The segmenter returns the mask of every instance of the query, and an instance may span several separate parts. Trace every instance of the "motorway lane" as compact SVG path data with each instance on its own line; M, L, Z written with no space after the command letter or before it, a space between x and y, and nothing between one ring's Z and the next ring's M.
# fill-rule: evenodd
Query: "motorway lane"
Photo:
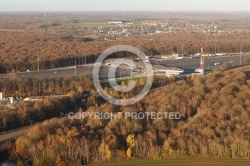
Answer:
M156 63L164 65L168 67L176 67L181 68L185 70L191 71L191 72L198 68L199 68L200 60L200 58L194 58L192 59L188 58L184 58L186 59L181 59L179 60L173 59L161 61L159 61ZM239 66L240 64L240 56L219 56L215 57L204 57L204 62L205 60L204 67L207 70L212 70L219 67L224 63L226 62L233 61L233 65L235 66ZM246 59L249 58L250 58L250 55L242 55L242 64L246 63ZM215 63L218 63L219 61L220 65L215 65Z
M48 70L44 70L28 72L21 72L13 74L2 74L0 75L0 79L8 78L9 77L13 76L31 78L42 78L40 79L59 77L74 77L75 75L75 68L73 67L69 68L61 68ZM76 71L77 76L87 74L89 71L92 75L93 67L93 65L89 65L91 66L85 66L81 68L77 68ZM100 69L100 80L103 80L108 78L108 73L110 66L102 66ZM116 75L117 78L122 77L127 77L131 75L129 71L124 71L121 69L117 68Z
M9 77L14 75L18 77L35 78L42 78L42 79L46 78L61 77L70 76L74 76L75 74L75 68L73 67L69 68L69 67L67 68L61 68L48 70L44 70L28 72L21 72L13 74L2 74L1 73L0 78L4 78ZM93 66L84 66L84 67L76 69L77 73L77 75L81 75L88 71L92 71Z

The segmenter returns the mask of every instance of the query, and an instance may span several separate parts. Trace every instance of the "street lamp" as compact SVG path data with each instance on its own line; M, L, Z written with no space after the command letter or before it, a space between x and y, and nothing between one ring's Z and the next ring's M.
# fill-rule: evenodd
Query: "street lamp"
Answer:
M40 69L40 58L38 53L38 72Z
M132 56L131 58L131 65L130 63L131 67L130 65L131 69L131 79L133 77L132 74L133 70L132 65ZM138 56L139 54L139 48L138 50Z
M76 78L76 60L75 62L75 80Z
M61 118L63 117L64 113L60 112Z
M31 120L30 120L31 126L33 126L31 125L35 122Z
M86 64L86 51L85 53L85 66Z

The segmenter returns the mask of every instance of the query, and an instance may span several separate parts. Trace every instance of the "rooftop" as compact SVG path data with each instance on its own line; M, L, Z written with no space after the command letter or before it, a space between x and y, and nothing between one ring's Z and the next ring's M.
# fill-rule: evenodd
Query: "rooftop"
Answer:
M161 65L153 65L153 68L159 70L174 70L179 71L183 71L185 70L175 67L168 67Z

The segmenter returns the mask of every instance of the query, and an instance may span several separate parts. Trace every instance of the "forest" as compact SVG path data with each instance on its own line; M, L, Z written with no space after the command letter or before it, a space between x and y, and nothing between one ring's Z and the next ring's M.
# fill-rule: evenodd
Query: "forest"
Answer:
M191 20L185 13L180 15L186 20L175 18L165 20L161 13L161 18L139 19L140 13L128 16L137 18L128 20L142 23L160 21L173 21L185 25L189 22L199 25L218 23L228 30L216 33L199 31L189 31L184 28L166 33L142 34L124 37L111 36L112 40L100 40L102 33L96 36L92 34L98 34L99 28L90 29L74 26L63 26L63 23L75 22L75 17L80 21L104 21L93 17L86 18L94 13L88 13L81 15L81 19L75 14L71 15L54 13L53 17L36 14L11 15L7 14L0 14L0 74L9 73L0 79L0 90L5 92L5 96L24 97L40 96L40 100L28 102L22 101L14 106L6 105L0 105L0 132L5 133L23 127L31 126L30 131L14 140L7 142L12 148L8 150L8 158L21 165L28 161L37 166L52 165L60 166L92 164L99 164L118 161L127 161L139 159L223 159L250 159L250 71L250 67L232 69L230 62L206 75L198 76L189 76L182 78L161 76L154 78L152 89L144 99L137 103L127 107L110 104L103 100L93 85L91 72L76 77L63 77L42 79L37 77L33 79L15 76L16 72L34 71L38 69L38 59L41 70L72 66L88 63L94 63L97 57L106 49L118 44L135 46L149 56L162 55L169 55L175 53L182 53L182 45L185 56L200 52L202 46L205 53L222 53L239 54L242 42L243 53L250 53L250 38L248 17L243 14L244 20L233 20L230 15L222 16L216 16L216 20L208 19L195 14L191 16L199 20ZM126 112L148 113L153 112L157 113L168 112L181 113L181 119L125 119ZM122 119L96 119L91 117L70 120L67 116L68 112L79 113L87 112L116 113ZM117 98L130 98L144 87L145 79L139 78L136 87L129 93L120 93L109 88L106 84L102 84L106 93ZM120 81L121 86L127 85L128 81ZM134 25L134 29L141 29L140 24ZM102 18L109 14L105 13L98 16ZM120 56L119 53L110 56ZM151 30L151 25L147 28Z
M102 99L94 88L93 81L92 83L91 73L86 73L88 74L78 76L77 78L73 77L64 77L45 79L34 79L18 77L13 76L7 79L0 80L0 88L5 92L5 96L23 97L23 99L26 97L38 96L39 100L37 101L29 102L21 101L16 103L14 107L5 106L1 106L0 117L0 132L7 131L27 126L31 124L31 122L35 123L39 122L56 117L60 117L62 112L65 115L71 111L76 112L79 108L86 110L90 106L100 105L106 102ZM118 93L117 91L109 89L106 83L103 84L105 90L110 96L121 98L126 97L133 96L139 92L143 87L145 83L145 78L140 78L142 79L137 80L138 84L134 89L134 90L128 93ZM174 82L178 78L170 78L159 76L154 79L152 87L153 89ZM127 81L117 81L121 86L125 86L127 83ZM40 83L40 91L38 87Z
M67 77L47 78L43 79L38 77L37 78L33 78L19 77L14 75L10 75L10 77L1 79L0 82L0 88L4 93L5 91L5 96L24 97L31 96L40 96L61 95L66 95L70 92L73 91L77 92L78 91L82 92L85 91L89 91L95 88L94 87L92 80L92 73L88 72L87 71L84 75L80 75L80 73L76 80L75 77L65 76ZM40 89L39 87L40 84Z
M76 109L80 107L86 110L86 104L91 104L88 102L90 94L94 94L92 81L87 75L79 77L77 81L75 78L67 77L69 78L43 79L45 80L22 78L12 78L5 80L0 80L0 89L5 90L5 95L10 96L23 97L40 96L40 100L31 102L21 101L16 103L14 107L5 106L1 106L0 117L0 132L7 131L30 125L32 123L42 122L42 121L56 117L60 117L61 113L65 114ZM38 86L39 82L41 87L40 89L40 93L39 95Z
M191 77L185 80L178 80L169 83L161 89L154 91L141 101L128 107L117 106L106 103L91 106L85 111L90 112L100 111L103 112L114 112L118 113L123 117L125 113L133 111L142 112L180 112L182 116L181 120L161 119L95 119L89 118L77 120L73 120L67 119L63 122L56 119L50 120L34 126L27 134L18 138L15 143L15 148L11 150L12 157L20 164L27 159L32 160L34 165L79 165L89 163L98 163L103 162L136 159L159 159L163 158L170 159L201 158L246 159L250 159L249 128L250 111L249 107L250 103L250 74L249 68L245 70L235 69L226 71L216 70L208 75L197 77ZM79 112L84 111L79 108Z

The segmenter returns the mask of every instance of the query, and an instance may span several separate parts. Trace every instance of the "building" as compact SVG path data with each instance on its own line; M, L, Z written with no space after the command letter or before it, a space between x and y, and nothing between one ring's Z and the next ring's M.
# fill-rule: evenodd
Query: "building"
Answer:
M184 54L174 54L173 53L172 58L177 59L184 59Z
M4 92L0 92L0 100L3 100L4 98Z
M167 77L174 76L179 76L185 71L176 67L168 67L161 65L153 65L154 70L154 74L157 75L166 75Z
M111 58L104 61L105 65L110 65L114 67L119 67L117 66L124 64L122 65L126 65L130 68L135 69L138 67L138 63L134 62L132 62L132 59L122 58Z
M124 22L118 21L111 21L107 23L111 24L122 24Z
M10 103L13 104L14 102L14 97L8 97Z

